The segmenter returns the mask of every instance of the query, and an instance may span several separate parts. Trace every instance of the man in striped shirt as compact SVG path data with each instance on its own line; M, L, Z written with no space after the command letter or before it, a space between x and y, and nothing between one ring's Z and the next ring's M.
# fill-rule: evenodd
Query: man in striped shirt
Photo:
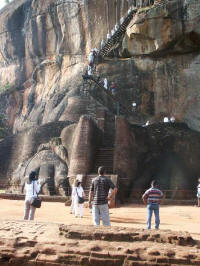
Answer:
M105 172L105 168L102 166L98 168L98 172L99 176L95 177L92 181L89 194L89 207L91 207L91 203L93 200L92 208L93 224L97 226L101 225L100 224L100 218L102 218L103 225L106 226L110 226L109 210L108 205L108 200L111 200L113 196L117 193L117 189L113 183L110 179L104 176ZM108 196L110 188L111 189L113 189L112 193Z
M158 186L156 180L153 180L151 183L151 188L146 191L143 195L142 198L145 204L147 204L147 229L151 229L151 222L152 214L154 211L155 219L155 229L159 229L160 220L159 215L159 202L160 204L162 197L163 199L163 192L158 189L157 186Z

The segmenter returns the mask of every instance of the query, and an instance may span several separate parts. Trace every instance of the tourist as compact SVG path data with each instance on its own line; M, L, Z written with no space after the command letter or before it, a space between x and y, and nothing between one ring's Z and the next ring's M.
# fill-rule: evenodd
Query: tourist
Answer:
M40 185L38 181L36 176L36 172L35 171L31 171L31 172L29 175L28 181L25 184L25 188L26 196L25 194L24 212L24 220L34 220L35 211L36 209L35 207L31 205L31 200L33 197L37 197L38 192L39 194L40 189Z
M95 57L94 54L94 50L91 50L88 56L88 75L91 76L92 74L92 73L94 66L94 61Z
M200 177L198 180L197 193L197 206L200 207Z
M107 78L104 78L104 85L103 85L106 90L108 89L108 82Z
M72 196L74 197L74 211L75 217L78 217L78 213L82 219L83 216L83 208L84 204L83 203L79 203L79 197L84 198L85 196L85 194L80 181L78 179L75 181L75 185L72 192Z
M93 54L95 58L98 54L99 52L99 51L96 47L93 49Z
M117 24L115 24L115 28L114 26L115 32L119 29L119 25Z
M132 105L132 111L136 111L136 106L137 106L136 102L133 102Z
M91 63L91 66L94 62L94 54L93 50L91 50L88 56L88 61L90 65Z
M107 40L108 42L111 38L111 36L109 32L107 34Z
M71 198L70 213L70 214L74 213L74 199L73 192L75 185L75 180L72 185L72 189Z
M170 119L170 122L173 123L175 122L175 117L173 115Z
M112 37L115 33L115 30L113 28L111 31L111 35Z
M120 24L123 24L124 20L124 18L123 16L120 20Z
M90 77L92 74L92 67L89 63L88 65L88 71L87 72Z
M143 195L142 198L145 204L147 204L147 229L151 229L151 222L152 214L154 211L155 219L155 229L159 229L160 220L159 215L159 206L160 202L163 197L163 193L156 187L158 186L156 180L153 180L151 183L151 188L146 191Z
M93 223L96 227L100 225L100 219L101 217L104 226L110 226L110 221L108 204L108 200L111 200L117 192L117 189L113 183L110 179L104 176L105 172L105 168L102 166L98 168L98 172L99 176L95 177L92 181L89 194L89 207L91 207L91 203L93 199L92 209ZM109 190L113 189L112 193L108 196Z
M103 49L105 45L105 43L103 39L101 42L101 49Z
M116 85L116 83L115 82L111 82L110 90L113 95L115 95Z
M168 117L164 117L163 121L164 123L168 123L169 121Z
M141 126L146 127L150 125L150 121L149 120L143 125Z

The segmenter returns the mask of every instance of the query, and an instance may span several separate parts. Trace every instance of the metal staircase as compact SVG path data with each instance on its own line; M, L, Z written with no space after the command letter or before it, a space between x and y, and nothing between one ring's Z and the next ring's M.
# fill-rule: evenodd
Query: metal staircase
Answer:
M84 80L86 80L94 82L101 90L102 91L108 95L116 104L117 105L118 103L118 111L117 115L123 115L128 116L133 115L133 112L131 111L125 106L121 103L119 98L111 93L109 90L105 89L103 85L98 82L94 77L95 76L85 74L85 75L82 76ZM90 93L90 87L87 92L89 95ZM90 86L91 88L91 85Z
M123 23L119 26L119 28L114 34L105 44L103 48L99 51L99 55L103 57L107 56L112 49L114 45L115 45L119 42L121 38L124 34L126 30L126 29L133 17L136 12L137 12L137 8L136 8L131 11L130 12L125 18Z

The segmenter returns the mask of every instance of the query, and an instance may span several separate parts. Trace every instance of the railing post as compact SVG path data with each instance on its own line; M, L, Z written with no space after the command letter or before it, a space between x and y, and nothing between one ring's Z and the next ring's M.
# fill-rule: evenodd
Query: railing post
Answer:
M120 114L120 105L118 101L117 103L117 116L121 115Z

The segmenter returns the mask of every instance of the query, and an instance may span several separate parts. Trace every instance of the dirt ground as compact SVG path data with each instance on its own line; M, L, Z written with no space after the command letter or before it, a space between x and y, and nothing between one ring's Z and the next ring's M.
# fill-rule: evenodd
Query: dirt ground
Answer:
M200 208L193 206L160 206L160 216L161 222L160 229L162 230L185 231L189 232L196 239L200 240ZM63 204L65 203L43 202L41 208L36 210L35 221L39 222L62 223L67 225L74 224L92 225L92 221L91 214L88 208L84 209L84 218L75 218L74 215L70 214L70 209ZM110 209L111 225L114 226L120 226L130 228L146 228L146 210L145 206L141 205L124 205L115 209ZM0 199L1 204L0 219L1 222L6 220L8 221L23 220L23 201L10 200L6 200ZM152 229L154 225L154 216L152 222Z

